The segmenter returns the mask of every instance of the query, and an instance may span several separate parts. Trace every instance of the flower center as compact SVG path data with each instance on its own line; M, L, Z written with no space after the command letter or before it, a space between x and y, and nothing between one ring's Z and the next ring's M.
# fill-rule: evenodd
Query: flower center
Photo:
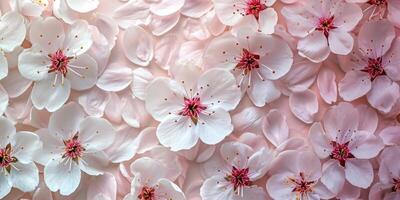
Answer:
M325 37L328 37L329 35L329 31L338 28L334 26L334 16L332 16L328 18L323 17L319 19L318 24L315 30L320 31L322 31L324 33Z
M383 5L387 5L387 0L370 0L366 3L373 5L379 6Z
M194 124L197 124L198 120L198 117L201 112L207 108L206 106L202 104L199 97L190 98L190 99L185 97L184 100L184 104L185 106L182 111L179 112L180 115L190 117Z
M246 186L250 186L252 183L248 175L249 171L249 168L239 169L233 166L230 174L225 177L225 180L229 181L234 187L234 191L239 191L236 189Z
M400 178L396 179L397 178L393 178L393 184L392 191L395 192L400 192Z
M12 151L11 144L7 144L5 148L1 148L0 151L0 166L1 168L5 168L8 171L10 171L10 168L11 164L17 162L17 158L13 157L11 154Z
M57 72L59 72L65 77L68 71L68 64L72 57L69 57L65 56L62 50L57 50L55 53L51 54L48 55L51 61L51 65L48 71L48 73Z
M299 175L299 177L295 178L289 178L289 182L293 184L294 186L292 192L294 192L298 194L302 197L305 196L307 193L312 192L312 188L315 183L315 181L307 181L303 172L300 172ZM304 198L300 198L302 199Z
M140 200L155 200L155 189L151 187L145 186L141 189L140 195L139 193L138 198Z
M65 146L64 150L65 152L63 156L63 158L67 157L72 159L75 160L76 160L82 156L83 152L85 149L81 144L78 139L78 135L75 135L74 137L68 140L63 141Z
M330 155L330 158L333 159L338 160L341 166L345 167L345 163L347 159L352 158L354 158L354 155L352 155L348 146L349 142L342 144L332 141L331 144L333 147L333 149Z
M382 66L382 57L378 57L380 58L369 58L368 61L368 65L361 70L362 71L368 73L371 80L371 81L375 79L378 76L382 75L386 75L386 74Z
M245 14L248 15L254 15L257 20L259 19L259 13L267 8L267 6L265 4L261 3L261 0L248 0L246 3L247 5L245 9Z
M259 62L260 56L256 54L254 54L250 52L246 49L244 49L243 48L242 53L239 63L236 65L235 69L238 69L243 70L246 75L252 70L260 67Z
M46 0L32 0L32 2L41 6L46 6L48 3L48 1Z

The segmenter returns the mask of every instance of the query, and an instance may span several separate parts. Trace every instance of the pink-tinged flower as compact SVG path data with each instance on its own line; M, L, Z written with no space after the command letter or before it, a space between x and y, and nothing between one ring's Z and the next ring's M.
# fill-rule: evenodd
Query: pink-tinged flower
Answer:
M275 85L274 81L285 75L290 69L293 62L293 54L287 43L277 37L256 32L246 35L240 34L236 37L228 33L221 36L211 41L204 54L203 60L204 64L207 68L217 67L232 71L236 78L237 82L237 87L241 89L243 93L246 92L254 105L261 107L279 98L281 93Z
M48 18L32 22L29 34L32 47L23 51L20 55L18 61L18 68L21 74L26 78L35 82L31 94L31 99L34 106L38 109L46 108L48 111L52 112L60 108L68 99L72 88L79 91L89 89L96 83L97 77L97 63L92 57L85 53L92 45L92 41L87 22L83 21L78 21L69 27L65 33L64 26L60 21L52 17Z
M190 149L197 143L198 139L207 144L215 144L221 141L232 132L233 128L229 111L235 108L239 102L241 98L240 90L237 88L234 76L230 72L220 69L212 69L207 71L202 74L201 70L196 66L187 64L183 65L179 64L170 68L170 72L173 76L174 80L162 77L158 77L151 82L147 88L147 94L145 100L147 111L152 115L154 119L161 122L157 128L157 136L161 144L167 147L171 147L172 152L184 149Z
M215 11L218 17L223 24L231 26L237 25L239 23L243 21L241 20L248 21L250 17L252 20L256 20L258 25L257 29L266 34L270 34L274 33L274 29L276 24L278 20L278 16L276 12L272 6L277 0L213 0L215 8Z
M282 14L286 20L289 33L299 38L297 46L300 55L307 58L312 61L318 63L323 61L329 56L330 52L341 55L346 55L350 53L353 47L354 40L350 33L362 18L362 11L358 5L350 3L346 3L341 0L334 1L330 0L323 1L319 0L310 0L308 1L303 1L293 5L287 6L282 9Z
M153 159L149 157L142 157L133 162L130 168L134 176L131 185L131 192L123 198L126 200L159 200L163 199L167 200L171 199L176 200L185 200L185 196L179 187L174 183L167 178L167 170L161 162L157 160Z
M96 176L102 174L105 168L108 164L108 157L103 151L112 144L115 136L115 131L110 123L105 119L93 117L86 117L81 107L75 103L68 103L50 116L48 128L39 129L37 133L43 143L43 148L36 156L36 161L45 166L44 169L44 180L47 186L51 191L55 192L59 190L61 195L68 195L75 191L80 182L81 176L81 170L90 175Z
M361 28L358 37L358 45L353 51L351 55L344 57L340 57L340 63L342 67L346 72L345 76L339 83L339 93L342 98L347 101L351 101L363 96L367 95L368 102L375 108L385 113L389 112L396 102L400 95L399 86L395 81L400 81L400 71L398 66L400 63L400 39L395 38L395 29L388 20L380 20L378 21L371 21L364 24Z
M381 158L378 175L379 181L371 187L369 195L369 199L376 199L393 200L400 199L400 167L397 163L400 159L400 146L396 146L387 148L383 151L380 157Z
M367 20L380 19L386 18L394 24L395 26L400 27L400 2L396 0L347 0L347 2L362 3L363 7L363 11L364 15Z
M10 8L11 6L12 10L15 10L21 13L22 15L30 17L36 17L40 16L43 12L49 5L49 1L47 0L10 0Z
M39 180L38 170L33 161L33 155L41 146L41 144L38 136L30 132L22 131L24 132L16 132L16 129L10 120L4 117L0 117L0 186L0 199L2 199L10 192L12 187L14 187L24 192L31 192L37 187Z
M24 23L24 19L19 13L15 12L9 12L0 17L0 80L4 79L8 74L9 69L8 64L7 58L5 57L5 53L9 53L13 51L17 46L21 45L25 38L26 32L26 28Z
M302 200L329 199L335 196L326 186L321 183L320 179L322 175L322 170L320 160L312 152L306 151L286 151L279 156L273 167L270 171L272 175L268 180L266 186L268 192L273 199Z
M200 189L200 194L203 200L212 200L216 199L233 200L243 200L247 199L258 200L262 200L266 199L266 195L265 191L254 183L256 181L264 176L270 167L273 160L273 153L264 147L258 150L256 150L245 144L237 142L228 142L221 145L220 151L215 153L213 157L203 165L203 170L207 179L204 182Z
M369 159L374 158L382 150L384 146L381 139L373 134L377 126L369 126L377 123L377 119L368 114L363 107L359 107L355 108L349 103L344 102L332 107L328 110L323 119L322 123L314 123L310 129L309 134L309 140L316 154L322 159L329 158L323 165L323 175L320 181L336 194L341 191L346 180L351 184L357 187L364 188L369 187L372 182L374 173ZM363 115L369 116L367 119Z

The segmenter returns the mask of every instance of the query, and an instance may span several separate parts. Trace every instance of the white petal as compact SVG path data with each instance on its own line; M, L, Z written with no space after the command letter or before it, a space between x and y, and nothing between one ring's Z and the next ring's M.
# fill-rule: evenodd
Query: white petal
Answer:
M359 115L359 123L358 130L361 130L366 131L370 133L374 133L376 131L378 124L378 116L375 110L367 105L363 104L364 105L359 105L355 108L357 109L359 113L362 113L362 115Z
M373 169L371 164L368 160L364 160L352 159L346 162L345 172L346 178L352 185L363 188L367 188L371 185L373 178L374 172L373 174Z
M184 6L185 0L161 0L156 3L151 4L150 9L151 12L156 15L160 16L164 16L172 14L178 11Z
M240 57L242 52L242 48L237 45L238 41L235 37L227 33L223 35L212 40L211 41L206 48L204 53L203 60L204 64L206 68L212 68L217 67L227 69L234 69L238 62L239 61L235 61L235 57Z
M234 195L233 187L230 182L226 181L223 176L214 176L210 178L205 180L202 185L200 189L200 195L203 200L220 200L233 199L233 193Z
M2 84L4 88L7 92L10 98L14 98L18 97L24 93L31 85L32 82L30 80L23 77L18 70L19 69L11 69L8 74L5 78L1 80L1 84Z
M265 137L276 147L283 143L288 137L289 135L289 129L288 125L286 121L286 117L280 112L277 110L271 110L264 118L262 124L262 129Z
M81 95L78 100L79 103L83 108L88 115L96 117L100 117L104 115L105 108L107 104L110 99L110 95L107 93L101 90L96 87L93 87L93 88Z
M262 55L260 59L260 64L262 65L260 69L261 75L265 78L273 80L279 79L287 73L288 73L293 63L293 55L292 51L288 45L285 41L275 36L269 36L268 40L266 45L262 46L257 46L259 49L263 48L266 53L263 57Z
M248 162L249 158L253 155L253 149L249 146L248 145L237 142L227 142L222 144L220 150L221 158L225 160L227 163L229 167L234 166L238 168L242 168L247 167Z
M53 12L54 16L61 19L65 22L69 24L71 24L75 22L75 21L79 19L79 13L71 9L67 4L66 0L54 0L53 5Z
M214 7L217 15L219 19L223 24L231 26L237 24L243 17L242 12L238 12L236 7L234 6L235 2L234 0L214 0Z
M306 123L312 123L314 120L314 116L318 111L318 103L317 96L310 90L304 90L306 91L292 93L289 98L289 106L293 114L299 119Z
M1 115L6 111L9 104L9 97L7 91L2 87L4 86L0 85L0 115Z
M112 17L117 21L120 27L125 29L134 25L145 24L147 22L151 15L149 9L149 4L143 1L144 0L141 0L137 1L130 1L117 8L113 13Z
M145 30L139 26L132 26L126 30L123 39L123 48L125 56L133 63L142 66L148 66L154 55L154 44L152 36Z
M323 34L322 32L317 31L310 34L306 37L302 39L299 40L298 44L297 49L302 57L308 58L311 61L317 63L321 62L328 58L330 51L327 40Z
M283 174L275 174L270 177L267 182L266 187L267 190L271 197L275 199L291 199L292 195L292 188L287 184L288 174L287 174L281 173Z
M266 34L270 34L274 33L275 29L275 25L277 24L278 20L278 15L276 11L272 8L268 8L260 12L259 19L259 24L261 32L265 33Z
M89 153L83 153L83 154L79 161L79 166L81 170L90 175L92 175L96 176L102 174L105 170L109 162L107 155L103 152L101 151L97 151L99 152Z
M351 152L356 158L363 159L370 159L376 157L379 153L384 147L384 145L381 139L382 138L377 137L371 133L364 131L359 131L353 135L352 139L349 144L349 148Z
M396 102L396 101L400 96L400 89L399 85L395 82L391 81L388 77L384 76L379 76L373 82L371 91L367 94L367 99L371 106L385 113L389 112L392 108Z
M184 95L184 90L182 86L181 86L175 81L165 78L158 77L150 83L150 84L147 88L146 103L145 105L147 110L157 121L161 121L171 113L175 114L180 111L183 107Z
M147 90L146 89L149 84L154 78L153 74L149 71L145 69L141 68L139 68L133 71L132 85L131 83L131 90L134 96L141 100L145 100Z
M336 54L343 55L348 55L351 51L353 48L354 41L352 36L349 33L338 30L339 31L333 30L332 29L329 33L328 40L329 46L332 52Z
M82 143L86 150L91 151L100 151L105 149L110 146L113 142L115 137L115 131L111 124L106 119L93 117L88 117L80 122L79 129L79 139Z
M400 131L400 127L398 126L389 126L382 130L379 136L381 137L384 143L384 144L389 145L400 145L400 134L397 133Z
M250 99L253 103L255 106L260 107L264 106L265 104L270 103L276 100L281 96L281 92L280 91L276 86L273 81L267 80L261 80L258 76L257 72L251 72L253 77L251 83L250 88L247 89L247 93Z
M366 94L370 91L371 87L371 82L368 77L366 73L357 71L348 71L345 76L339 83L338 90L339 88L339 93L342 98L347 101L351 101L356 99Z
M184 149L189 149L193 147L197 143L199 136L195 132L195 127L192 122L190 118L177 115L173 115L167 117L158 125L156 134L158 139L161 144L167 147L171 147L171 151L178 151Z
M92 46L93 42L91 35L91 33L89 30L88 24L87 22L82 20L78 20L71 25L67 33L66 34L64 45L65 55L68 56L77 56L81 55L87 51Z
M241 98L241 94L239 89L236 84L236 81L233 75L229 72L225 70L219 69L212 69L202 74L198 81L198 91L200 91L200 99L205 105L210 106L216 108L222 108L228 111L233 110L238 104Z
M29 34L30 40L34 45L38 45L38 48L46 53L53 53L59 49L62 49L65 37L63 24L54 17L48 17L44 19L38 19L32 22Z
M181 10L181 14L187 16L187 17L198 18L202 16L208 12L213 6L212 1L208 0L193 0L191 1L185 1L185 3Z
M181 200L185 200L186 199L184 194L178 186L169 180L164 178L162 179L160 179L157 185L158 185L158 187L155 192L157 197L167 199Z
M18 162L13 165L16 169L12 169L10 173L13 186L24 192L30 192L34 190L36 188L39 183L39 172L36 166L33 162L25 164L23 164Z
M22 132L18 132L13 138L12 144L14 149L13 150L15 151L13 155L14 156L19 160L17 161L23 164L27 164L32 162L32 158L36 150L40 149L42 145L39 138L36 134L30 132L24 131Z
M7 52L11 52L12 51L24 41L26 33L26 29L23 16L22 16L17 12L6 12L1 18L0 27L0 37L1 39L0 44L0 48L5 51Z
M130 167L131 171L137 178L135 178L138 182L144 185L144 184L151 185L155 185L159 179L164 178L166 175L166 171L164 167L161 162L152 158L148 157L143 157L136 160L132 163Z
M254 107L248 107L237 113L232 116L232 124L234 125L234 129L237 131L242 132L248 128L251 128L255 126L258 127L257 124L259 124L264 114L261 109Z
M323 174L320 180L329 190L336 194L341 191L345 182L345 174L344 169L340 166L338 162L336 161L328 160L330 161L325 162L323 166Z
M43 80L49 77L49 73L48 72L51 65L51 61L49 59L45 54L31 50L25 50L19 55L18 62L18 67L19 71L23 77L27 78L27 79L36 81Z
M123 90L131 84L132 80L132 71L129 67L121 66L119 65L121 64L110 64L99 78L96 84L99 88L105 91L110 91L114 92Z
M330 140L341 142L348 142L340 140L344 139L346 140L350 138L342 138L347 134L343 134L347 132L352 132L357 129L359 120L359 114L355 108L349 103L344 103L342 102L337 105L330 108L325 114L323 119L323 123L326 133Z
M322 125L318 122L312 125L309 132L309 136L308 137L312 147L313 147L315 153L321 158L327 158L330 154L332 150L332 147L329 142L328 138L325 137L325 132L322 127Z
M80 91L80 90L84 90L88 89L92 87L96 84L97 78L97 69L98 69L96 61L90 56L87 54L83 54L74 58L68 65L68 70L69 70L66 76L66 78L70 81L72 89ZM72 72L72 70L74 71L76 72Z
M317 83L321 96L326 103L331 104L337 101L337 90L336 77L335 73L331 70L324 68L325 69L321 70L318 76Z
M11 121L4 117L0 116L0 129L2 130L0 133L0 147L3 148L9 143L10 143L12 138L15 136L16 130L16 129Z
M50 160L46 165L44 169L44 180L47 186L51 191L55 192L59 190L61 195L69 195L77 189L80 182L81 176L81 171L78 165L73 161L60 160L56 159L57 160Z
M63 85L61 82L61 77L58 77L57 82L54 87L53 78L45 80L35 82L31 94L31 99L33 104L37 109L41 109L46 108L48 111L53 112L57 110L66 102L69 97L71 89L71 85L69 79L64 79Z
M44 166L52 159L61 158L64 153L64 149L59 147L63 147L65 146L63 143L63 139L58 137L47 129L39 129L39 130L35 132L40 138L41 141L43 145L41 149L35 153L35 161L40 164Z
M81 107L77 104L73 102L67 104L57 111L53 113L50 117L49 122L49 128L50 134L53 134L65 140L71 139L71 138L74 134L78 132L79 128L79 124L80 124L84 117L84 113Z
M249 175L250 180L254 181L262 178L270 167L273 161L274 157L273 153L269 150L268 149L263 147L263 148L254 153L249 159L248 162L249 171L250 177Z
M172 29L178 24L180 17L181 16L179 12L166 16L160 16L154 15L152 16L152 20L149 26L152 30L152 34L156 36L160 36L166 33Z
M11 190L12 186L11 179L10 181L10 176L6 176L3 174L1 174L0 177L0 185L1 183L2 187L0 187L0 198L4 198L7 194L8 195Z
M8 74L8 64L7 59L2 52L1 54L0 52L0 80L4 79Z
M208 114L200 113L198 121L196 127L196 133L200 138L200 140L206 144L212 145L220 142L233 131L233 125L231 124L231 120L230 116L228 112L220 108L215 110L211 110L207 109L207 111L213 114Z
M84 13L92 11L96 9L100 3L100 1L98 0L67 0L67 3L70 8L78 12Z

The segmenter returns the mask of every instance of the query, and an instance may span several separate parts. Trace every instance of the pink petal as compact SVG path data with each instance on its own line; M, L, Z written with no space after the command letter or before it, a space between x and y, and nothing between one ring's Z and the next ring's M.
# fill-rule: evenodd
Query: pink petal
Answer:
M263 124L262 129L265 136L272 144L276 147L283 143L284 141L288 139L289 133L289 129L288 125L286 121L286 117L283 115L277 110L272 110L264 117L263 122Z
M323 61L329 56L330 52L327 39L325 37L322 32L317 31L310 34L304 38L300 39L298 43L297 50L299 51L299 55L300 55L307 58L312 61L318 63Z
M302 121L306 123L312 123L314 120L314 116L318 111L318 102L317 97L313 91L309 90L304 90L306 91L292 93L289 98L289 105L290 109L295 116Z
M320 71L318 76L317 83L321 96L324 100L326 103L331 104L337 101L337 89L336 80L335 82L336 77L335 73L331 70L325 68Z
M359 71L350 71L348 72L347 72L344 78L339 82L338 87L339 89L339 93L342 98L347 101L351 101L363 96L369 92L371 88L371 81L370 81L367 73Z
M399 86L396 82L392 82L388 77L384 76L379 76L373 82L371 91L367 94L367 99L370 104L375 108L385 113L391 112L390 111L395 104L397 100L400 96Z

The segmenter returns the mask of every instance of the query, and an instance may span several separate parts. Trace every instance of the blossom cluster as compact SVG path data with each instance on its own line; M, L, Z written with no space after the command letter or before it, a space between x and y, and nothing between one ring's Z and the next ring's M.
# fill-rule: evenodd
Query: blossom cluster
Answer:
M337 199L354 200L400 200L400 0L0 0L0 199L65 200L299 200Z

